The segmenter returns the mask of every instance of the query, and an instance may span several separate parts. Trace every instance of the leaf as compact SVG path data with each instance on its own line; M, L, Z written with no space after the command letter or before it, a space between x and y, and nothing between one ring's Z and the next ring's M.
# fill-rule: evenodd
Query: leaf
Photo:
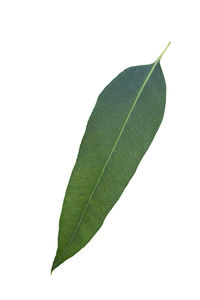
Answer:
M121 195L129 181L135 172L139 163L152 141L159 127L163 117L165 105L166 89L164 77L160 65L160 60L169 45L169 43L154 64L132 67L128 68L118 75L103 91L98 98L97 102L89 119L85 133L81 143L76 163L71 175L65 196L59 223L58 248L52 267L52 271L86 245L102 225L105 218Z

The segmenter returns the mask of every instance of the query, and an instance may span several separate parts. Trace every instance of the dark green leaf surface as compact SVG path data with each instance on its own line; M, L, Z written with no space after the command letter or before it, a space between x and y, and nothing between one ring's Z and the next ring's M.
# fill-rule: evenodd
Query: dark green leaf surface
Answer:
M136 170L139 163L152 141L158 129L163 117L165 105L166 91L165 81L163 75L160 64L160 60L166 48L154 64L132 67L128 68L118 75L103 91L98 98L97 102L89 119L86 130L80 146L78 157L69 182L65 196L61 214L59 226L58 247L52 268L53 270L66 260L75 254L88 243L101 226L105 218L121 195L126 186Z

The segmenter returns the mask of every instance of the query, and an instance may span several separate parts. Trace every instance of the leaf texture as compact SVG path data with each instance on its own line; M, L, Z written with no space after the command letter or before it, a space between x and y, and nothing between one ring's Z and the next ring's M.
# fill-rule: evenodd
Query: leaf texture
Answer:
M105 218L121 195L136 170L138 165L151 143L159 127L163 117L165 105L166 93L166 87L164 78L159 61L166 50L168 45L156 61L152 64L127 68L121 73L109 84L106 87L99 96L96 104L88 122L84 136L81 143L76 163L72 172L66 192L64 200L59 224L58 247L55 259L52 267L52 271L86 245L95 234L101 226Z

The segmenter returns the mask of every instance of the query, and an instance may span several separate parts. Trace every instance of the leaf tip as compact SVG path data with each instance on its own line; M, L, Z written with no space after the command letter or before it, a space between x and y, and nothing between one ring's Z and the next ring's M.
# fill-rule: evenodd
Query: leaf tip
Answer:
M51 268L50 274L51 276L53 272L57 267L55 264L55 259L54 261Z

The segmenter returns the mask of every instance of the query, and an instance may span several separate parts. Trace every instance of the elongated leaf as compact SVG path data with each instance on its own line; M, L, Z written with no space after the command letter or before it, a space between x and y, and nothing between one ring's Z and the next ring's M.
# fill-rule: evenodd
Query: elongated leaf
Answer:
M72 256L88 243L101 226L105 218L121 195L126 186L136 170L139 163L152 141L158 129L163 117L165 104L166 92L165 82L160 65L160 60L166 48L154 64L132 67L128 68L118 75L103 91L98 98L97 102L88 122L86 130L80 146L78 157L69 182L65 196L61 214L59 226L58 247L52 268L53 270L66 260Z

